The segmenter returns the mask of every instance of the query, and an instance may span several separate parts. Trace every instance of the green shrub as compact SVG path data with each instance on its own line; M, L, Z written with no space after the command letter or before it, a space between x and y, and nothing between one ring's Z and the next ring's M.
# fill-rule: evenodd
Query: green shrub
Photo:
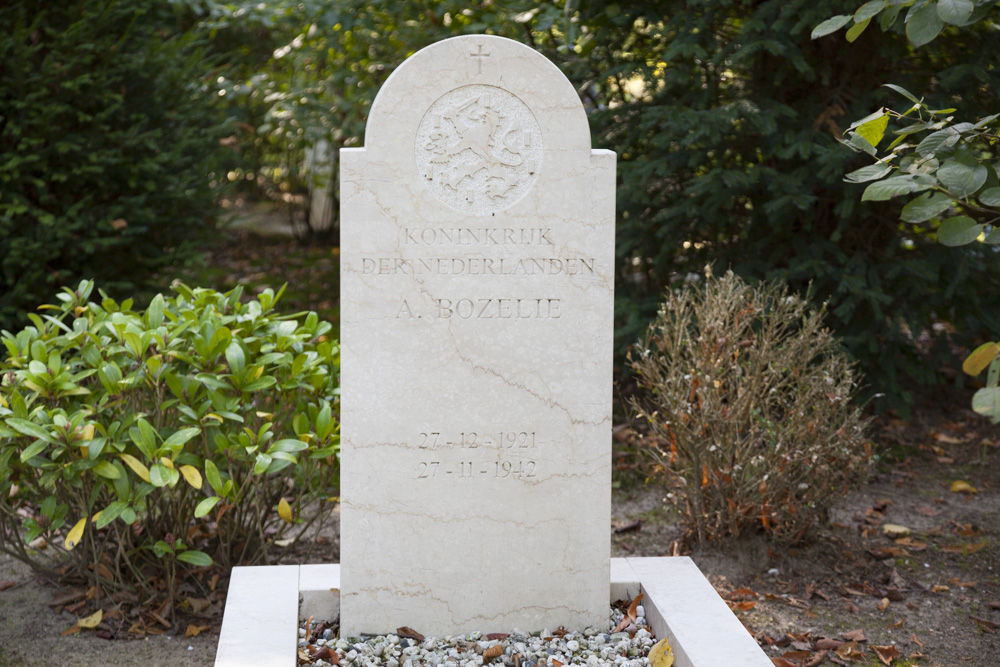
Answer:
M156 270L188 256L216 216L210 174L223 147L219 147L223 117L210 106L214 91L207 84L210 64L204 60L197 32L183 32L180 5L149 0L64 1L43 3L22 0L0 3L0 60L5 64L0 70L0 328L15 329L27 323L24 312L43 302L63 284L76 284L84 275L97 278L105 288L120 294L147 287Z
M266 546L300 522L307 504L328 494L337 479L339 346L328 336L332 327L312 313L279 317L272 309L280 296L269 289L243 305L239 288L226 294L175 284L172 299L157 295L144 312L131 311L131 301L90 300L93 282L82 282L77 290L63 289L57 306L45 306L51 314L30 316L33 325L1 336L7 355L0 367L0 499L0 549L41 569L66 558L78 572L108 590L123 586L146 586L159 575L173 584L178 563L193 565L253 563L266 558Z
M678 482L673 498L680 506L687 531L698 541L713 540L761 529L776 540L797 542L811 525L822 519L832 502L863 476L870 452L864 433L866 422L851 401L857 389L857 374L831 334L823 328L821 314L777 284L747 285L731 272L720 279L710 278L702 291L692 288L668 294L644 339L629 355L646 397L632 401L634 410L648 422L652 435L647 449L659 468Z

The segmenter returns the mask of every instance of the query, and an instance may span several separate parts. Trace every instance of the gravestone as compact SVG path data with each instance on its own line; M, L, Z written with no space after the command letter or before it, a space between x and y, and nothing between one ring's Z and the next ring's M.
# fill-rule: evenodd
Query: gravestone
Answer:
M436 43L414 54L388 78L371 107L363 148L341 150L341 343L342 349L341 636L390 632L407 625L427 635L595 626L606 621L609 602L613 279L615 154L592 149L586 113L573 86L549 60L519 42L492 36L462 36Z

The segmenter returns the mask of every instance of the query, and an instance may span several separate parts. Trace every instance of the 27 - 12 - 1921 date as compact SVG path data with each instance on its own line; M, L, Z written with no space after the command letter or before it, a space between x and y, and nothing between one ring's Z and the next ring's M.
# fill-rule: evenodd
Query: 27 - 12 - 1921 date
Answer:
M445 447L451 448L456 447L466 449L488 448L511 449L528 449L537 447L536 432L518 431L507 431L487 432L465 431L450 435L432 431L419 432L417 444L420 449L435 449Z

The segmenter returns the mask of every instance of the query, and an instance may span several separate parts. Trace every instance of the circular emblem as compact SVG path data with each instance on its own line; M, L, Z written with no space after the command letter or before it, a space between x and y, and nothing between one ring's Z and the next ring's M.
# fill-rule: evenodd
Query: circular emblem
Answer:
M506 90L493 86L476 84L457 88L445 94L431 105L419 124L416 140L416 162L420 175L432 193L443 203L461 212L485 216L505 209L516 203L531 189L541 165L542 153L540 128L532 113L522 101Z

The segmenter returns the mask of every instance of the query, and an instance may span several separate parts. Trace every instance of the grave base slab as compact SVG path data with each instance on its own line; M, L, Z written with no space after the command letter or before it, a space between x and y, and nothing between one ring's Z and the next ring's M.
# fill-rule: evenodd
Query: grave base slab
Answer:
M676 657L675 667L773 667L773 663L760 648L690 558L684 557L658 558L620 558L611 560L611 601L632 598L641 592L647 620L659 638L667 637ZM299 618L331 619L339 614L340 565L335 564L237 567L233 570L215 663L216 667L295 667Z

